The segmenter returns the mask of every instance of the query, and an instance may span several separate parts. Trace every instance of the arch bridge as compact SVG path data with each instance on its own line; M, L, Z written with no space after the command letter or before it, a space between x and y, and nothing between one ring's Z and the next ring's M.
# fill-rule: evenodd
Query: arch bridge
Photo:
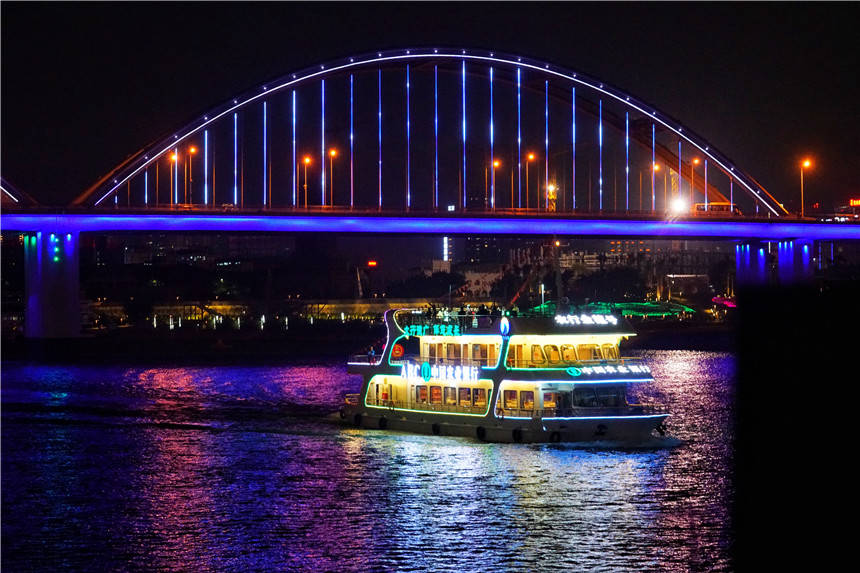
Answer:
M483 50L449 49L404 49L344 58L283 76L221 104L134 154L60 210L26 206L4 187L3 229L24 231L35 318L49 315L40 303L48 296L65 300L62 284L77 284L77 241L79 232L148 231L269 231L302 232L549 235L672 238L723 238L737 241L738 269L759 276L761 249L750 241L777 241L779 254L808 267L812 241L860 238L860 227L821 224L791 216L771 193L704 138L649 103L595 78L546 62Z

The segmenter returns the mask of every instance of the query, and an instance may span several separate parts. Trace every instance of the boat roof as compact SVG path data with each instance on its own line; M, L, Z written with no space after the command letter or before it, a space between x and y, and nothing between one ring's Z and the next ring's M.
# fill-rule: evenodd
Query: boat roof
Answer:
M451 336L474 335L499 335L503 336L522 335L611 335L632 336L636 334L629 322L620 316L612 314L577 313L532 315L486 314L459 313L436 315L422 309L401 309L387 315L389 321L394 320L395 331L411 336Z

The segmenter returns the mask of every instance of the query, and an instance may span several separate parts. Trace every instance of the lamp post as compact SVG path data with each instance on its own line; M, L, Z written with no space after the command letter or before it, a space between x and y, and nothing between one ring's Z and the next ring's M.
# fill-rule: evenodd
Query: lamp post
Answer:
M308 206L307 183L307 168L311 161L311 157L307 155L303 157L304 171L304 206L306 210Z
M192 146L189 149L189 165L188 170L189 182L188 186L190 191L191 201L193 204L193 156L197 151L196 147ZM185 201L188 202L187 196Z
M802 161L800 165L800 181L801 203L801 218L803 218L805 213L804 208L804 201L803 178L804 168L810 168L812 165L811 160L807 158Z
M178 154L174 152L170 157L172 162L170 176L170 201L171 207L175 204L174 179L174 174L173 170L178 169Z
M529 163L536 159L535 153L528 153L527 157L526 166L526 208L529 209L529 174L528 176L529 168Z
M337 150L333 148L329 150L330 160L330 206L334 206L333 199L333 187L334 183L333 172L333 161L337 154Z
M652 212L656 211L656 197L653 183L654 181L654 177L652 174ZM655 174L660 171L660 165L656 161L653 165L653 173ZM665 189L665 184L664 187Z

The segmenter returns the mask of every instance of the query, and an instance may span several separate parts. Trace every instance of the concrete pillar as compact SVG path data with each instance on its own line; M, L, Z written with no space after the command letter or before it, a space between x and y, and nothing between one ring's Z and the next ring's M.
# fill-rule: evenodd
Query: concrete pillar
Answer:
M26 295L25 336L29 338L65 338L78 337L81 331L79 289L79 233L44 230L24 235Z

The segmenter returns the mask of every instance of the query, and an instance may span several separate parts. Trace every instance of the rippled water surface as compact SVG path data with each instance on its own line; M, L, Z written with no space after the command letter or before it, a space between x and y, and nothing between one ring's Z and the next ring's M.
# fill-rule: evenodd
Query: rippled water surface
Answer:
M645 352L658 382L644 391L671 407L669 431L680 445L650 449L577 448L567 445L486 444L466 439L344 428L325 417L338 407L342 393L358 391L361 382L340 364L300 364L278 367L161 368L2 365L2 570L183 570L206 571L334 570L507 571L540 570L728 570L732 536L730 519L735 361L731 354L681 351Z

